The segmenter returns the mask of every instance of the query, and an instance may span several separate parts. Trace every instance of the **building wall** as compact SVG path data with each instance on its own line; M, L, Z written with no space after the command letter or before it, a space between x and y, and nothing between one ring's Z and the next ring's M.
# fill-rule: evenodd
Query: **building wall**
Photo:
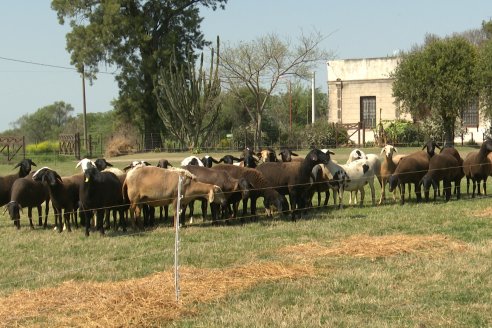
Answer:
M400 111L392 94L392 85L393 81L391 74L397 66L398 62L398 57L386 57L384 58L376 58L335 60L327 62L328 90L328 121L338 123L356 123L361 121L361 106L360 101L362 97L372 96L376 98L376 125L381 120L390 120L401 119L412 120L411 115L398 112ZM463 136L465 141L472 139L481 143L483 134L488 128L486 123L481 121L479 128L469 128L467 133ZM374 137L372 129L366 129L365 133L366 141L373 141ZM357 133L350 138L355 142L357 141ZM461 142L461 136L457 136L455 142Z

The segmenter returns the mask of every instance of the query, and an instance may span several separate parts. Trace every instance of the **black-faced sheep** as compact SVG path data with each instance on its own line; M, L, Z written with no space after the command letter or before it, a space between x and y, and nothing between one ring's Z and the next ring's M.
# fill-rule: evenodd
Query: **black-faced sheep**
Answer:
M19 211L21 211L23 207L28 207L28 216L31 228L34 228L32 220L32 208L36 206L38 213L39 225L42 225L42 204L45 203L45 213L44 228L47 228L47 221L49 210L49 192L46 184L32 180L32 173L27 176L15 180L12 186L11 193L11 200L6 206L12 220L14 220L14 224L19 230L20 226L20 216Z
M287 148L282 148L279 153L279 155L281 158L282 162L290 162L293 160L292 156L298 156L298 154L293 152L291 149ZM301 159L303 158L298 158Z
M457 199L460 198L459 186L463 176L462 161L460 157L460 161L455 157L451 151L441 151L441 153L435 155L430 159L428 172L424 176L421 181L424 188L425 201L429 201L429 189L432 184L434 191L434 198L435 200L440 181L443 181L443 191L445 196L445 200L449 201L451 194L451 183L454 182L458 189Z
M248 182L243 178L237 179L231 176L230 174L223 170L215 170L211 168L189 165L182 168L190 172L195 176L197 181L218 186L224 194L226 201L248 197L249 191ZM219 215L219 204L212 204L211 205L212 216L214 220L217 220ZM229 208L227 202L226 204L222 204L222 206L225 211L225 215L229 215ZM206 202L204 207L202 202L202 212L204 217L206 212ZM236 208L234 210L233 217L237 216Z
M202 157L201 161L204 165L205 167L210 168L211 168L214 163L217 164L220 162L211 156L207 155L203 156L205 157Z
M243 216L247 215L248 198L251 200L250 210L251 218L256 219L256 205L258 198L263 197L263 201L267 216L273 215L273 210L283 213L289 211L289 205L285 196L278 193L272 186L270 182L266 179L262 173L255 169L225 164L219 164L213 167L215 170L223 170L229 173L233 177L237 179L244 179L248 182L249 188L249 197L242 199L243 203Z
M37 165L30 159L24 159L16 165L14 168L20 167L18 173L7 175L0 178L0 206L7 204L10 200L10 194L12 186L15 180L26 176L30 173L31 167Z
M463 170L466 177L467 183L467 194L469 194L469 185L470 179L472 182L472 198L476 197L475 196L475 190L477 190L477 194L481 196L480 182L483 181L483 191L486 196L486 182L489 175L491 171L491 163L488 159L488 154L492 152L492 139L488 138L487 140L483 142L479 150L480 151L476 151L468 153L464 160L463 165Z
M121 191L122 185L118 177L114 174L110 172L101 172L95 167L89 167L84 170L84 182L81 186L79 191L80 203L80 215L84 218L85 226L85 235L89 236L90 219L94 210L96 213L96 228L102 234L104 234L104 229L103 220L107 209L117 210L124 229L126 226L124 215L125 206Z
M70 217L73 217L77 226L76 212L79 205L79 191L84 179L84 174L79 174L61 178L57 172L46 167L44 167L36 171L33 175L33 180L43 182L48 186L50 199L55 213L55 225L58 231L62 232L63 228L62 215L68 231L71 231Z
M219 163L232 164L234 164L234 162L241 162L241 159L236 157L232 155L224 155L220 160L219 158Z
M430 159L435 155L435 148L440 148L438 144L433 141L429 141L423 146L422 150L410 154L401 159L393 175L389 179L390 192L394 191L397 186L400 188L400 203L404 205L405 197L405 184L414 184L415 192L417 198L417 202L421 201L421 191L420 182L429 169L429 165Z
M296 219L297 212L306 208L307 194L311 184L310 180L311 176L311 171L316 164L325 163L329 162L329 155L317 149L312 149L306 156L303 162L268 162L258 166L257 170L261 172L270 183L276 188L278 192L284 195L289 194L291 210L292 210L292 219Z

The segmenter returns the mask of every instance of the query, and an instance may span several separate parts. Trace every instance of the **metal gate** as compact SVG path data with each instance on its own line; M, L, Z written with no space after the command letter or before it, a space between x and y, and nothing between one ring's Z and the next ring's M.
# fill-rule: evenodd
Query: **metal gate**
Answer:
M22 150L22 154L24 159L25 157L25 140L24 136L20 137L6 136L8 137L0 137L0 153L7 156L7 158L9 162Z

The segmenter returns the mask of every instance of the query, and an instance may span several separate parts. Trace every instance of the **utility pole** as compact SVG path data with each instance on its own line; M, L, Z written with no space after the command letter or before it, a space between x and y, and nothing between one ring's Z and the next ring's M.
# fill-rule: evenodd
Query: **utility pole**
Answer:
M88 143L87 125L86 110L86 100L85 81L85 76L84 65L82 68L82 84L83 104L83 115L84 135L84 143L86 152L87 154L89 150Z
M312 124L316 123L315 122L315 71L313 71L312 80Z

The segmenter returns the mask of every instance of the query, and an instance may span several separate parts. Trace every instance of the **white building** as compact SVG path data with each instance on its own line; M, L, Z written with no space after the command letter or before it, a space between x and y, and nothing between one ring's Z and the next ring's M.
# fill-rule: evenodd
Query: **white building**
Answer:
M382 58L351 59L327 61L328 89L328 122L345 124L363 122L365 129L365 141L374 141L374 130L380 121L400 119L412 120L411 115L400 112L392 93L392 87L393 79L389 76L395 69L398 63L398 57L386 57ZM465 141L473 139L481 143L484 131L488 130L488 124L479 119L478 106L473 106L465 112L463 120L466 131L463 137ZM358 134L353 134L350 140L358 142ZM461 136L457 136L455 142L461 142ZM356 130L349 130L350 135Z

